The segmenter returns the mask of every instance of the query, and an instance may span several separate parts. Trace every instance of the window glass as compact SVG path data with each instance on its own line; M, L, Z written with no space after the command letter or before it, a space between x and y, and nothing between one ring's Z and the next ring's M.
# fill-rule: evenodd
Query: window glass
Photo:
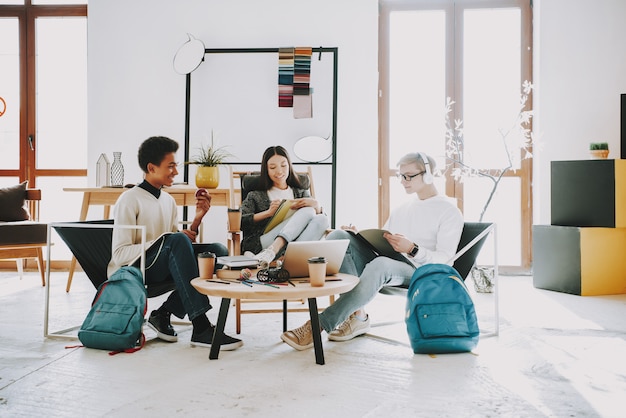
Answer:
M517 117L521 90L521 13L519 8L514 9L488 9L468 10L464 11L463 56L463 111L465 162L473 167L486 168L503 168L509 164L502 137L508 134ZM519 168L519 160L513 168ZM508 136L507 141L514 139Z
M1 74L0 82L0 169L18 169L20 160L19 153L20 102L19 45L18 18L0 18L0 64Z
M444 155L444 148L441 139L444 133L445 77L445 12L441 10L431 11L395 11L390 13L389 66L389 166L394 167L402 156L410 152L421 151L434 156Z
M521 265L521 230L516 220L521 219L521 179L517 177L509 177L502 179L485 215L484 220L488 222L495 222L497 226L497 234L500 240L498 247L498 264L503 265ZM464 219L477 220L492 189L493 183L485 178L472 177L464 180L464 196L469 197L464 204ZM487 246L481 251L477 264L489 264L493 262L493 246ZM467 200L472 200L470 205Z
M40 18L36 20L37 86L37 168L85 168L87 164L87 49L86 38L87 32L86 25L88 20L84 17L63 17L61 18ZM67 151L72 150L70 159Z

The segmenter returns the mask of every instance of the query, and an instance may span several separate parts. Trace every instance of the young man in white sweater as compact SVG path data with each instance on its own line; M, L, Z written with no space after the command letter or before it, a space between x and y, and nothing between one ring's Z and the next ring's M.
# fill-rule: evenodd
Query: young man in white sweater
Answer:
M343 295L319 315L321 328L329 333L329 340L346 341L368 332L370 325L369 318L364 309L365 305L374 298L384 285L408 285L416 268L427 263L449 263L456 252L464 224L463 217L453 200L439 194L433 182L433 173L436 161L420 152L405 155L398 163L398 176L407 193L417 195L413 199L393 210L383 229L391 232L384 236L395 250L404 254L404 259L400 261L381 256L375 257L371 250L349 233L342 229L331 232L327 239L350 239L350 244L340 270L341 272L358 276L360 280L356 287ZM303 326L283 333L281 339L298 351L313 347L312 332L309 320ZM348 227L356 231L355 227Z
M167 137L150 137L141 144L138 153L138 162L145 175L142 183L122 193L115 204L114 213L114 223L121 225L144 225L146 229L146 238L149 248L146 254L146 282L149 287L161 282L173 280L175 287L161 307L151 313L147 324L157 332L158 338L171 342L177 341L177 335L170 322L171 313L180 318L187 315L193 324L191 345L210 346L213 337L214 327L205 314L211 307L207 296L200 294L189 282L199 275L196 255L193 247L201 221L210 208L210 197L209 193L196 195L196 209L195 216L189 228L178 232L178 209L174 198L161 188L173 185L178 165L175 159L179 143ZM141 254L141 236L138 230L117 228L113 230L112 247L112 258L108 267L109 276L123 266L135 263ZM212 251L218 256L228 255L228 249L222 244L203 244L202 251ZM232 350L242 346L241 340L225 335L220 349Z

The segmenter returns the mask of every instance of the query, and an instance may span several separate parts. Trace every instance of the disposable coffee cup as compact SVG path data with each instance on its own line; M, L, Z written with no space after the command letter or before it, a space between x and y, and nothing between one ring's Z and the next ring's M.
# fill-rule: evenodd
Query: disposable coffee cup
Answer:
M327 261L324 257L313 257L308 259L308 265L310 285L315 287L319 287L324 286L325 282Z
M211 252L203 252L198 255L198 265L200 278L208 279L212 279L214 272L216 260L216 255Z
M239 208L228 208L228 226L229 232L240 231L241 229L241 209Z

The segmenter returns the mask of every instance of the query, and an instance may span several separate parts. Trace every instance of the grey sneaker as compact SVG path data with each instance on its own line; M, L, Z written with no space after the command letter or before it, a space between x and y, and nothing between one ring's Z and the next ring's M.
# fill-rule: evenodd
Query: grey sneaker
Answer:
M370 329L370 323L369 314L365 320L361 320L357 318L355 314L353 314L347 319L338 327L329 334L328 339L334 341L346 341L363 334L367 333Z
M276 256L275 252L271 249L267 248L263 250L258 254L253 257L259 260L259 266L261 269L265 269L269 267L269 264L274 260Z
M285 332L281 335L281 339L286 343L292 347L297 350L304 350L313 347L313 340L311 324L310 319L302 326L298 328Z

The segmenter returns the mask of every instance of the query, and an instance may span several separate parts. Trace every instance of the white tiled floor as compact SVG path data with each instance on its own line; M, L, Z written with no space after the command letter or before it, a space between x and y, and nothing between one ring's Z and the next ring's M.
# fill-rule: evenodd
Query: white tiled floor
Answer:
M482 339L474 353L435 356L416 355L406 346L394 345L364 336L343 344L324 340L326 365L315 365L313 351L297 352L280 341L281 314L244 315L241 337L246 345L237 351L221 353L219 360L209 361L207 349L189 347L191 328L178 325L179 342L173 344L152 340L138 353L109 356L106 351L67 347L68 342L43 338L44 291L36 273L27 273L22 281L13 273L0 273L0 416L93 417L249 416L336 417L543 417L622 417L626 406L626 296L581 297L534 289L531 277L501 277L501 336ZM65 273L53 273L51 308L51 330L81 323L95 291L84 276L78 275L69 294L64 293ZM379 295L368 309L373 321L401 320L405 302L401 298ZM482 326L493 326L492 295L474 295ZM372 329L375 333L407 340L404 324ZM297 326L306 320L306 314L292 314L289 327ZM210 318L215 321L220 300L214 300ZM227 332L234 334L233 310L227 324ZM158 307L161 301L152 299L150 308Z

